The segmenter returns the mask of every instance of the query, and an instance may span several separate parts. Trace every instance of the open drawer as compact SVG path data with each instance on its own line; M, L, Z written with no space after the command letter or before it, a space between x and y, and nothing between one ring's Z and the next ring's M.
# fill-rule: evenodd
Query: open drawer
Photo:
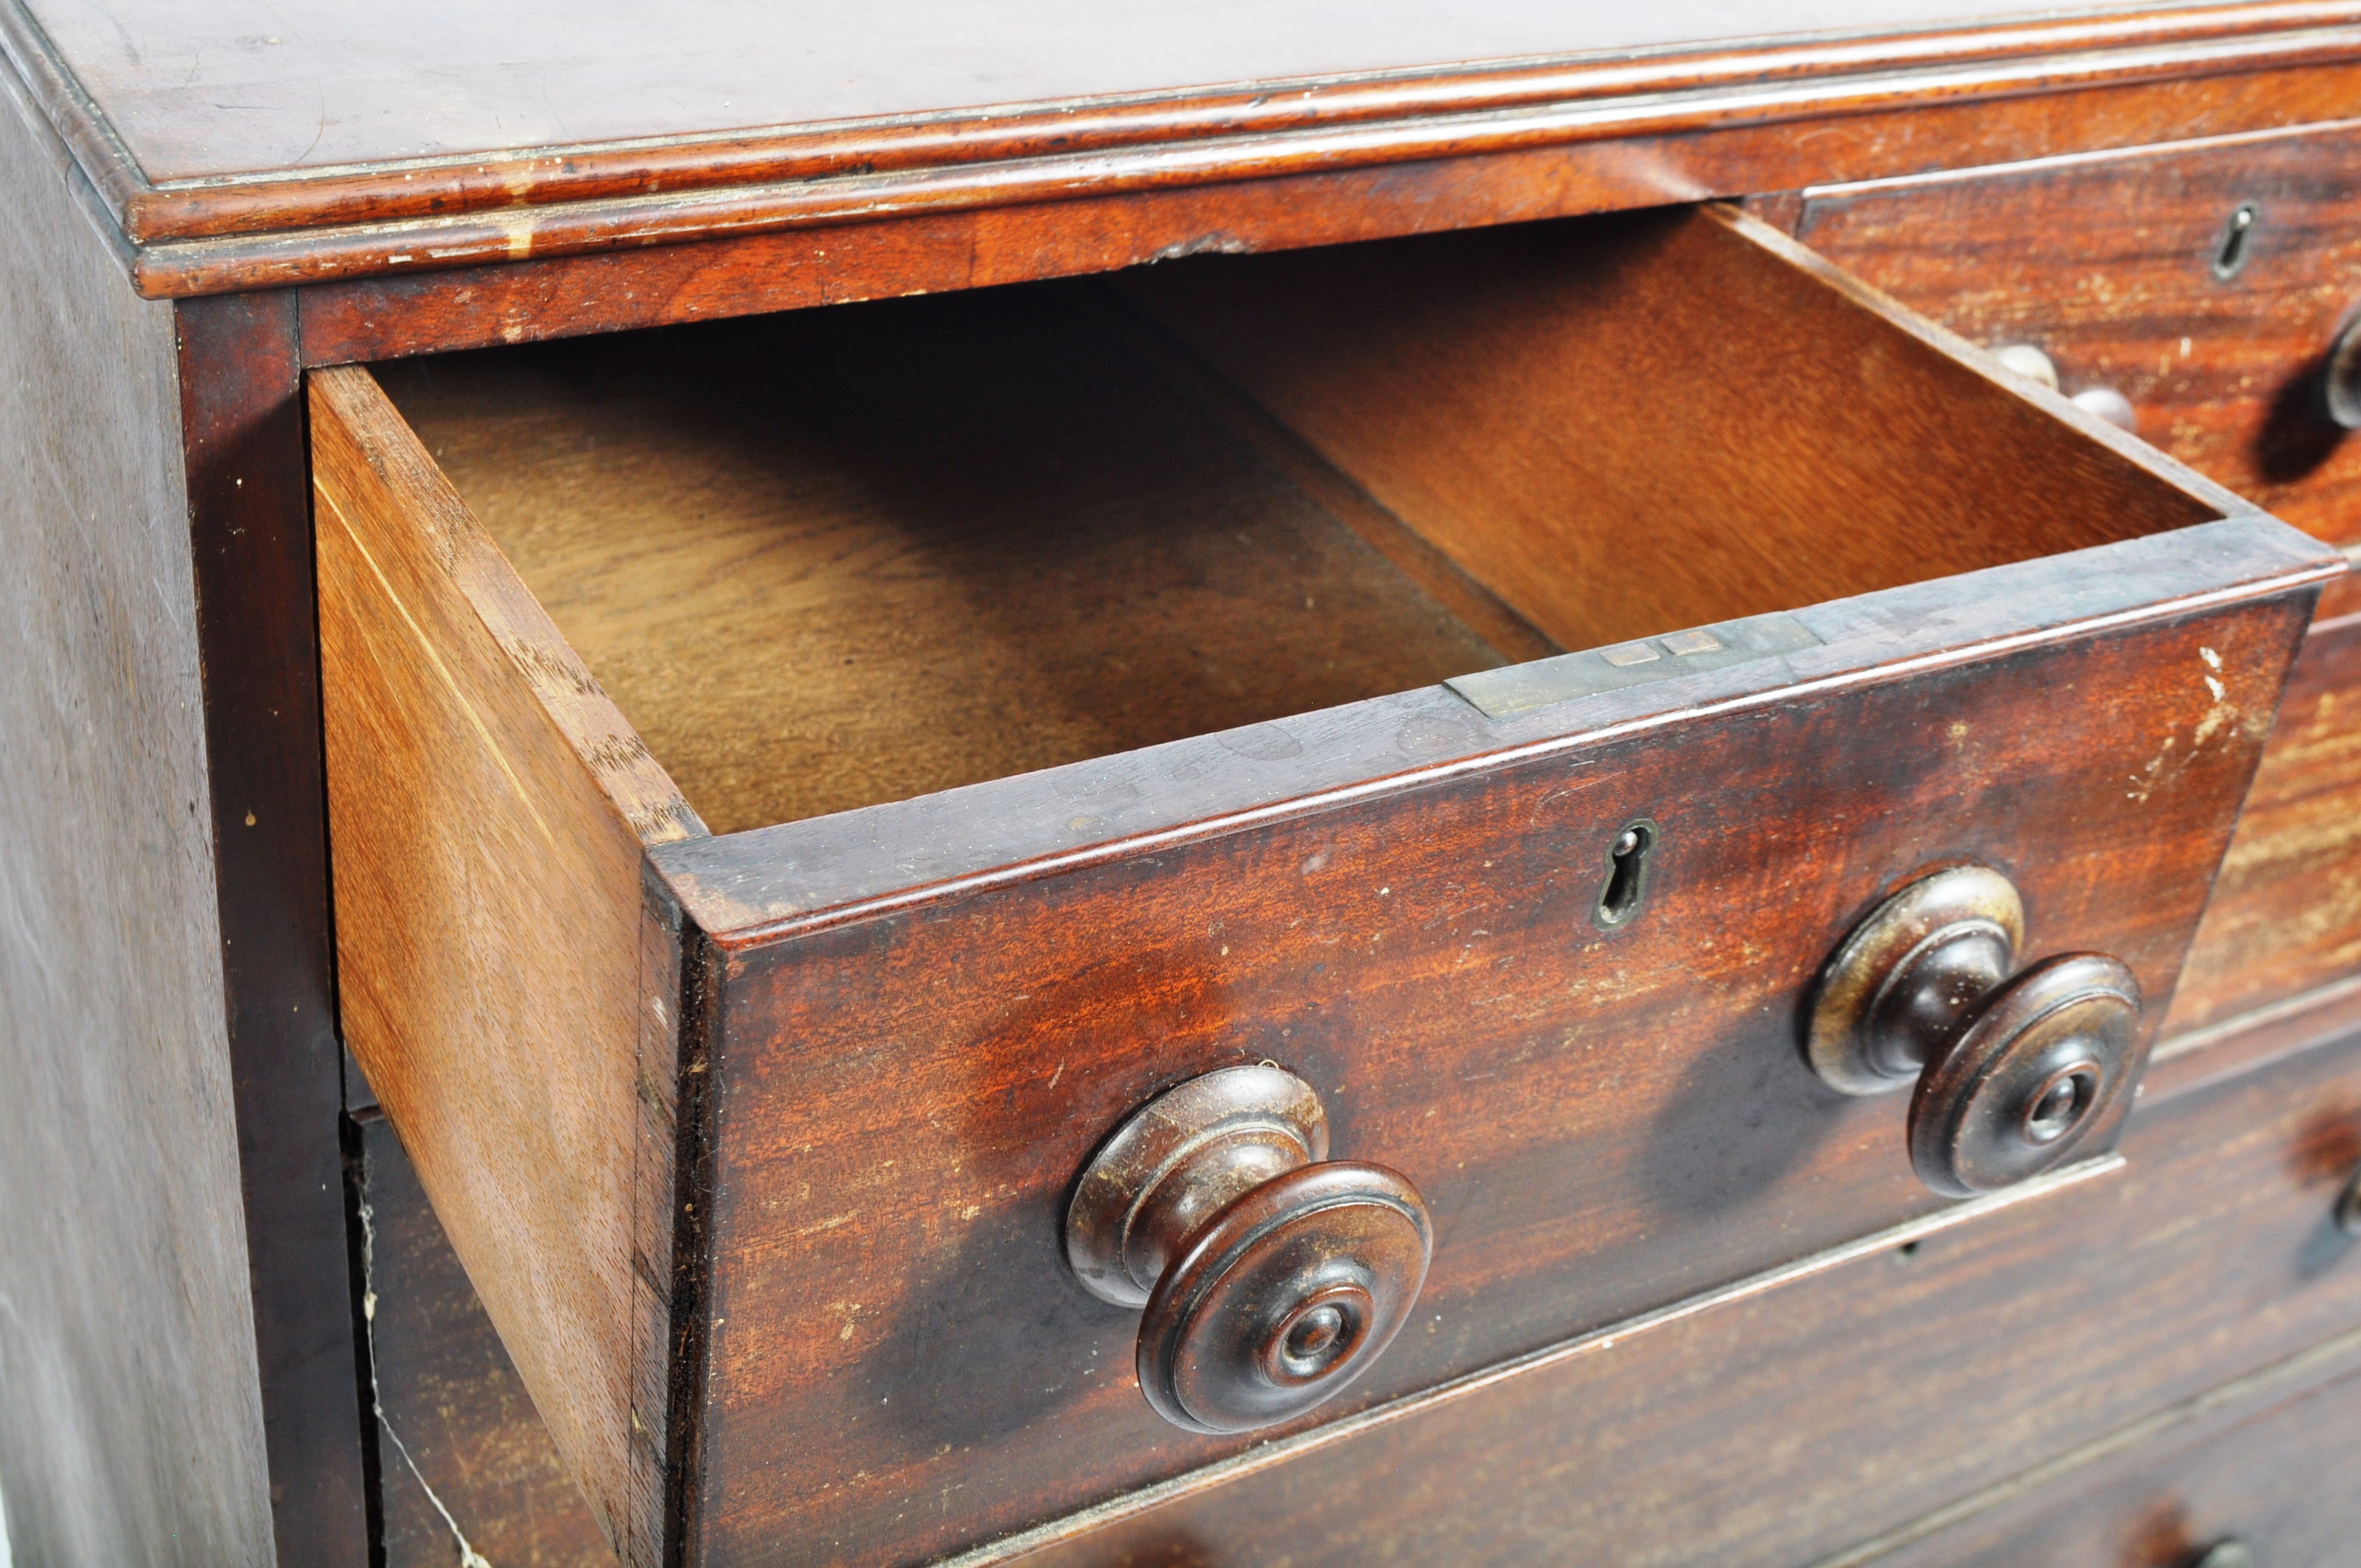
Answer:
M1945 1203L1927 1172L1979 1137L2056 1138L2025 1170L2111 1146L2320 588L2344 562L1736 215L1685 209L1272 257L1202 258L1138 274L314 375L311 392L342 1024L561 1450L631 1561L908 1562L971 1546L1242 1451L1256 1422L1192 1419L1325 1377L1342 1344L1358 1378L1324 1402L1255 1406L1278 1428L1316 1424L1875 1232ZM2015 1080L1990 1021L2063 953L2112 963L2106 1079ZM1960 939L1992 967L1856 971L1880 911L1971 866L2016 902ZM1245 1096L1233 1121L1118 1125L1167 1089L1258 1063L1290 1071L1317 1114ZM1182 1133L1221 1125L1262 1152L1206 1176ZM1866 1057L1828 1057L1829 1016L1885 1019ZM1145 1293L1082 1276L1108 1246ZM1906 1093L1838 1093L1866 1060ZM1927 1107L1938 1079L1975 1103L1949 1124ZM1247 1291L1221 1270L1292 1245ZM1252 1168L1286 1134L1314 1164Z

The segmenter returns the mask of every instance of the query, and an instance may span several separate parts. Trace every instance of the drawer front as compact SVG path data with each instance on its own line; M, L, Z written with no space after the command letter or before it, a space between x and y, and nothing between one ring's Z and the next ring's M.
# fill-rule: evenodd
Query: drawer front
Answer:
M2246 1076L2142 1106L2124 1140L2125 1168L1682 1318L1586 1340L1502 1382L1472 1381L1458 1390L1257 1455L1246 1473L1189 1493L1135 1500L1130 1519L1010 1544L1026 1563L1093 1568L1369 1563L1873 1563L1927 1517L1987 1486L2006 1494L2040 1464L2189 1401L2201 1415L2213 1389L2254 1374L2264 1387L2301 1388L2306 1366L2361 1355L2361 1255L2331 1219L2338 1194L2361 1163L2361 1040L2349 1036ZM2246 1517L2192 1511L2147 1522L2175 1543ZM2172 1563L2093 1552L1990 1562Z
M2361 613L2315 623L2301 650L2245 810L2208 905L2165 1027L2167 1036L2193 1034L2325 986L2351 986L2361 974Z
M1323 462L1544 637L1624 644L910 800L714 837L364 370L323 374L313 386L330 778L346 1031L557 1443L626 1555L724 1561L922 1561L1222 1460L1261 1438L1191 1434L1150 1410L1131 1371L1142 1319L1086 1291L1061 1252L1060 1220L1092 1150L1150 1096L1214 1069L1269 1060L1323 1099L1334 1155L1387 1165L1421 1192L1433 1258L1413 1318L1367 1377L1296 1424L1316 1427L1942 1208L1907 1155L1905 1097L1850 1098L1821 1087L1800 1050L1805 1006L1828 957L1882 900L1939 868L1991 867L2022 894L2028 959L2091 951L2121 960L2146 998L2136 1060L2171 990L2332 554L1980 360L1755 225L1697 212L1285 268L1157 304ZM1285 358L1334 373L1275 380L1226 348L1286 332L1269 301L1341 301ZM2104 1150L2117 1119L2094 1113L2077 1155Z
M1834 188L1807 193L1796 214L1798 237L1914 308L1986 346L2028 344L2050 356L2068 393L2111 387L2131 400L2141 436L2294 524L2342 546L2361 547L2361 444L2322 416L2320 392L2329 349L2361 304L2361 131L2347 126L1941 177ZM2361 955L2361 838L2353 809L2361 777L2361 668L2354 655L2361 597L2348 580L2323 598L2322 639L2306 652L2301 677L2191 958L2168 1030L2185 1033L2353 976Z
M1955 175L1833 187L1806 193L1795 235L1860 278L1984 346L2027 344L2049 355L2069 394L2109 387L2130 400L2142 437L2294 525L2340 545L2361 545L2361 445L2318 411L2327 351L2361 306L2361 129L2347 125ZM2333 593L2324 614L2361 609L2349 585ZM2242 211L2251 224L2232 237Z
M1875 1561L1874 1568L2334 1568L2350 1562L2361 1532L2361 1490L2350 1482L2350 1457L2361 1436L2361 1377L2349 1371L2325 1387L2290 1398L2274 1379L2262 1396L2237 1399L2238 1420L2196 1411L2135 1445ZM2349 1349L2336 1359L2348 1369L2354 1357Z
M1797 1051L1801 1005L1817 967L1872 904L1936 861L2003 866L2057 946L2117 955L2160 997L2194 927L2255 743L2198 751L2169 791L2137 787L2161 738L2203 723L2181 680L2208 647L2258 669L2284 653L2303 612L2195 618L1699 717L1681 712L1627 734L1425 780L1075 867L726 948L712 977L712 1339L702 1440L716 1534L752 1544L795 1528L818 1561L880 1540L911 1497L959 1486L978 1499L921 1538L928 1551L1221 1457L1241 1442L1180 1433L1147 1409L1129 1374L1138 1319L1093 1300L1064 1268L1056 1218L1094 1145L1150 1094L1202 1071L1270 1058L1303 1076L1328 1102L1335 1148L1401 1169L1427 1197L1440 1238L1415 1321L1372 1371L1323 1415L1362 1408L1938 1207L1905 1157L1904 1105L1824 1090ZM1661 828L1646 903L1620 931L1593 924L1609 846L1641 818ZM659 852L683 885L728 873L726 840L692 840ZM807 1431L830 1433L828 1469L774 1462ZM1454 722L1442 696L1392 718L1391 732ZM1124 771L1143 785L1195 760L1187 751Z

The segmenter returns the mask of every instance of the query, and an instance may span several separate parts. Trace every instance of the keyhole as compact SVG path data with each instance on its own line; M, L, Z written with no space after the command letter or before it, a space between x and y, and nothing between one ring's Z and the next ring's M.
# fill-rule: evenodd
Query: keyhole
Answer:
M2252 203L2237 208L2226 222L2213 261L2212 270L2216 279L2225 280L2235 276L2245 265L2249 252L2249 239L2258 216L2258 210Z
M1642 818L1626 825L1610 843L1608 858L1609 871L1594 913L1595 923L1609 930L1625 926L1636 914L1646 893L1649 857L1661 834L1653 822Z

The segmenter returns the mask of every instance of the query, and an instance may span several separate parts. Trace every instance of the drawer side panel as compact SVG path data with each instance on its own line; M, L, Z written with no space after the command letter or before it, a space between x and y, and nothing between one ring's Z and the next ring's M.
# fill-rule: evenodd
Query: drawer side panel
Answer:
M311 384L324 716L343 1028L558 1446L617 1547L634 1563L653 1562L660 1534L663 1412L669 1295L670 1071L677 1010L676 926L642 887L642 839L693 831L696 820L522 588L365 371L317 375Z

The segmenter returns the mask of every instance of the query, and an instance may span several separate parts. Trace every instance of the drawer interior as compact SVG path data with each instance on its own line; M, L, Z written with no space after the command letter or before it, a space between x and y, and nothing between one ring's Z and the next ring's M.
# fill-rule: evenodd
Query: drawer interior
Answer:
M1711 210L1680 209L1273 256L1194 258L1125 279L1039 284L447 356L380 367L379 379L450 480L711 830L728 832L842 810L1374 696L1556 651L1608 644L2175 528L2216 515L2092 422L1978 364L1766 228Z

